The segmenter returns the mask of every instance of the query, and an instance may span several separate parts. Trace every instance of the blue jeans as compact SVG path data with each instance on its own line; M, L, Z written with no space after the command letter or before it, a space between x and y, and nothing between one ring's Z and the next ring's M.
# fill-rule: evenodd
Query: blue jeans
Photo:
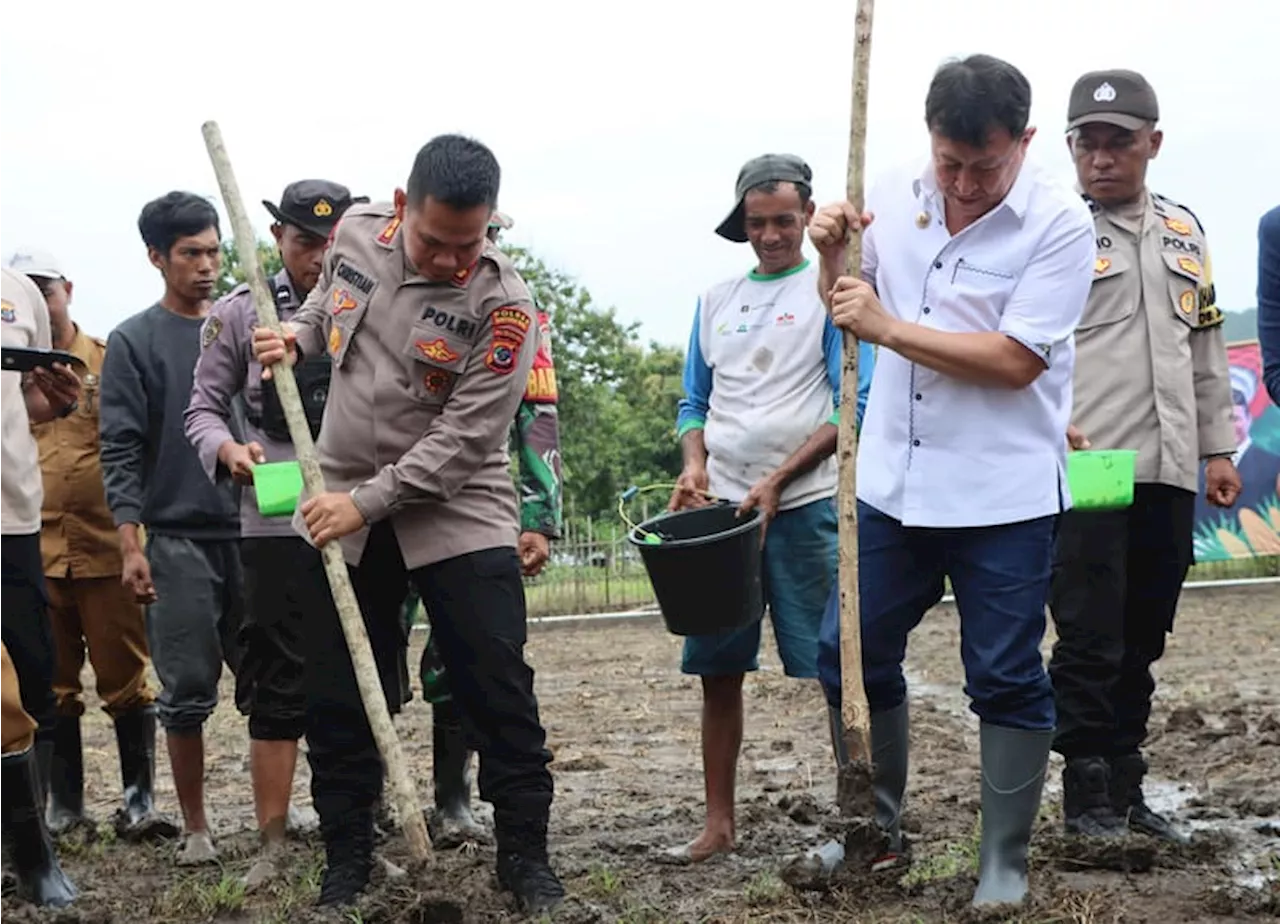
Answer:
M817 678L818 638L828 593L834 588L837 563L837 523L834 499L827 498L779 513L768 526L763 554L764 590L779 652L786 675L798 678ZM760 620L748 627L714 635L694 636L685 639L682 663L683 673L704 676L722 676L746 673L758 669L758 653L763 632Z
M864 686L872 713L898 707L907 698L903 666L909 633L943 596L945 576L951 579L960 616L961 653L972 710L985 722L1012 728L1036 730L1053 729L1055 720L1053 693L1039 648L1044 635L1057 517L1051 516L1007 525L965 528L912 528L859 501L858 505L859 575ZM830 704L840 705L839 599L834 587L828 600L821 633L819 660L820 678Z

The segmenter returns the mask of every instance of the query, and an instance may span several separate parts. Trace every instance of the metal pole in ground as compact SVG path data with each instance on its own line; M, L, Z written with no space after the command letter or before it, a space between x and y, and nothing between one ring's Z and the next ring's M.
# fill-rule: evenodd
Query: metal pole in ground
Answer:
M430 857L431 848L413 780L409 775L387 705L371 647L339 543L333 540L320 549L324 565L352 661L361 699L393 789L400 822L413 857L422 861ZM257 257L256 242L217 122L208 121L201 128L230 220L240 262L246 273L259 324L280 332L280 323ZM291 365L281 362L272 372L307 491L312 497L326 491L324 480Z

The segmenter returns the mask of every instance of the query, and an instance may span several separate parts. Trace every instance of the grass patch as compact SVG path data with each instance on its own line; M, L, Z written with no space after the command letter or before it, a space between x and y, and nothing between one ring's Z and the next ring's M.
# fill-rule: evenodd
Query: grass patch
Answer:
M769 871L761 871L747 885L744 890L744 899L747 905L753 907L759 907L777 904L785 893L785 885L778 876Z
M175 920L181 917L197 917L205 920L224 914L230 914L240 911L245 902L245 887L239 876L219 872L192 875L183 878L169 888L160 898L157 911L164 919Z
M977 873L981 832L980 821L975 826L969 837L964 840L947 844L942 853L922 859L916 858L907 873L903 876L902 884L907 887L953 878L964 873L972 874Z
M590 896L599 899L607 899L613 897L622 889L622 877L611 868L605 865L596 865L590 871L583 891Z

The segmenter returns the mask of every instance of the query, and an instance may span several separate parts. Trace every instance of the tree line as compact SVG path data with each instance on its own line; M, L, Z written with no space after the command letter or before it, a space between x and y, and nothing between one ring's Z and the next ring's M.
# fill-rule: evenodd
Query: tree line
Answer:
M566 520L578 525L591 518L595 535L622 530L617 514L618 496L630 486L673 482L682 462L675 430L676 409L680 399L684 354L682 349L640 339L639 322L623 323L613 307L598 306L583 286L523 248L503 245L543 310L551 315L553 334L552 348L559 391L559 409ZM246 277L232 242L223 242L222 274L215 294L225 294ZM258 258L268 276L280 271L281 262L273 243L259 241Z

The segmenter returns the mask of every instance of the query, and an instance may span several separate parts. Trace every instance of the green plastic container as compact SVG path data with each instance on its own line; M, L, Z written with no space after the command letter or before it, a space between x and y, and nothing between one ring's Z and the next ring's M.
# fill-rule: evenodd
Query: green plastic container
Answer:
M295 460L290 462L265 463L254 465L253 472L255 493L259 512L265 517L280 517L293 515L303 488L303 482L300 466Z
M1074 508L1081 510L1108 510L1121 509L1132 506L1137 452L1132 450L1082 450L1069 452L1067 456L1067 477Z

